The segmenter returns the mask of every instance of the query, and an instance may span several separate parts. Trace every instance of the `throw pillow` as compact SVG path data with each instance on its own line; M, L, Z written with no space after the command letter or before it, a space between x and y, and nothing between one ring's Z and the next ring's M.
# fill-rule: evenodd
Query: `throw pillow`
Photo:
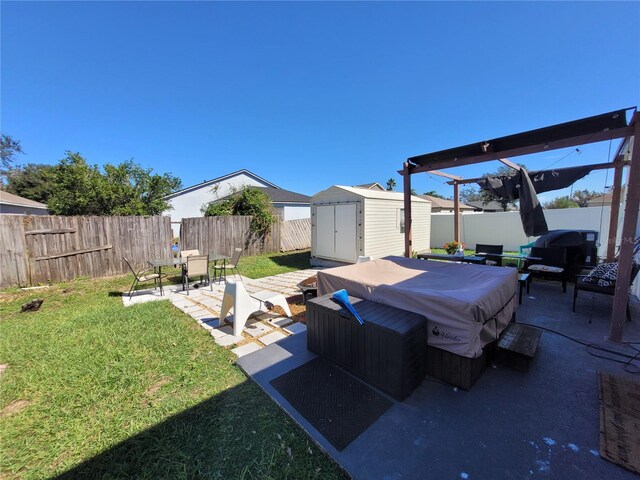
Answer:
M590 283L597 283L598 286L607 287L614 285L617 278L618 268L618 262L613 262L611 263L604 263L599 265L590 272L587 277L585 277L584 281Z

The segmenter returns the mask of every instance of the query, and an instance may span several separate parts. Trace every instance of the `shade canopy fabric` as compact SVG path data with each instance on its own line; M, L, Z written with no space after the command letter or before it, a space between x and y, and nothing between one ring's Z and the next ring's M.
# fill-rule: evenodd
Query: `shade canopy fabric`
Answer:
M513 176L497 176L481 178L477 183L481 188L499 199L520 200L520 213L524 231L527 236L537 236L547 233L548 229L542 207L537 198L537 194L567 187L586 175L592 170L594 166L581 166L569 168L543 170L529 173L522 168Z

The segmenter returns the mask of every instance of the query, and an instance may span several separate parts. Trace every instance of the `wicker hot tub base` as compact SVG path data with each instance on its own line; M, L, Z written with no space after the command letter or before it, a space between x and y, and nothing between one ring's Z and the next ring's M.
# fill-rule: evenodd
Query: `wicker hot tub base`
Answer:
M306 317L307 333L307 345L309 350L327 359L400 401L404 400L423 381L425 374L425 359L427 352L427 322L423 316L378 303L351 297L350 300L365 322L362 326L337 303L332 300L330 294L317 298L308 300Z

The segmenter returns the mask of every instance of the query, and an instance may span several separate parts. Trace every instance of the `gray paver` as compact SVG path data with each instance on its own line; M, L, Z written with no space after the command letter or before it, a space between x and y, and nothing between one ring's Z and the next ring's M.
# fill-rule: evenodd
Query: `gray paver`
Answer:
M217 344L226 347L236 344L244 340L244 337L240 336L226 335L225 336L216 338L215 336L214 338Z
M275 318L271 318L267 320L268 323L281 328L292 323L293 323L291 319L286 317L277 317Z
M276 331L273 332L268 334L260 338L260 340L263 344L268 345L283 339L287 336L280 332Z
M221 332L219 328L213 328L210 332L211 336L215 338L215 339L222 338L227 335L223 332Z
M252 342L235 348L231 351L239 357L249 354L261 349L262 347L256 343Z
M297 334L306 331L307 329L306 325L302 324L303 323L296 322L289 326L282 329L292 334Z
M245 326L244 331L253 337L256 338L260 337L274 330L272 327L261 322L256 322Z

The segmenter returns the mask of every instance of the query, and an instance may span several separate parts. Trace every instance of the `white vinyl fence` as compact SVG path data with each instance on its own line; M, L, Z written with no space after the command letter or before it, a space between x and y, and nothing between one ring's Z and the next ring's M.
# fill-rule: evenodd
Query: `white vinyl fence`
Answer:
M461 215L461 239L467 247L474 250L476 243L504 245L504 251L518 251L518 246L533 242L537 237L527 237L524 233L519 212L499 212L495 213L471 213ZM550 230L563 229L595 230L599 232L599 239L600 245L599 256L605 256L609 228L610 206L603 207L594 207L545 210L546 221ZM453 240L453 214L432 214L431 221L431 248L441 248L443 244Z

